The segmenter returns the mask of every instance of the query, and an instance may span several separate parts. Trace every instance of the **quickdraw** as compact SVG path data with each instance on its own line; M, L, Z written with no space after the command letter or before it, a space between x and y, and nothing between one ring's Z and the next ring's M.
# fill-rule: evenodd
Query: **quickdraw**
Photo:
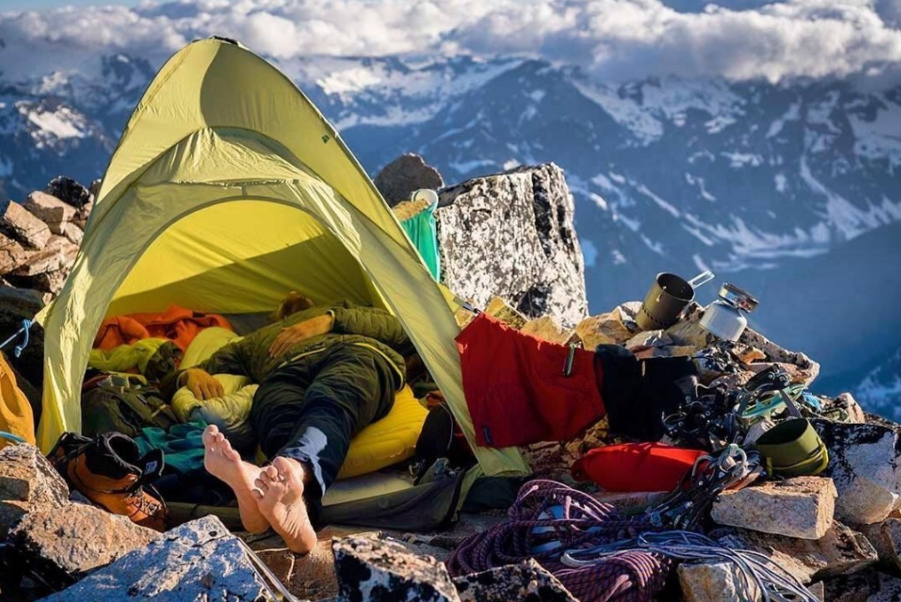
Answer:
M645 511L650 523L657 527L670 527L682 530L692 530L696 528L720 493L728 489L740 489L750 484L763 473L759 453L745 451L735 444L730 444L718 455L706 455L698 458L691 471L686 474L679 486L659 504Z

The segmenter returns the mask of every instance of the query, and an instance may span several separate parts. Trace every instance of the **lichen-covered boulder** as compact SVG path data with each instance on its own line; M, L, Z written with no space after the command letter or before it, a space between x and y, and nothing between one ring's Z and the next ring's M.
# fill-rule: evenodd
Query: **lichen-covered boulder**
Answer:
M711 508L711 517L716 523L790 537L815 540L823 537L832 525L837 494L832 479L817 477L797 477L791 479L767 482L757 486L722 492Z
M15 564L27 565L35 573L40 574L42 582L67 586L100 567L105 566L132 551L142 547L160 538L160 534L155 531L136 525L123 516L118 516L93 506L77 503L68 503L59 508L47 507L29 512L9 535Z
M442 190L436 215L444 283L455 293L482 308L496 295L508 299L527 317L553 316L561 325L569 327L581 321L587 314L587 299L585 287L584 260L573 223L574 203L561 169L552 163L475 179Z
M707 562L703 563L682 563L677 570L680 585L685 602L732 602L736 600L757 600L759 593L759 589L753 581L743 578L736 564L724 562Z
M69 491L66 484L55 469L50 464L37 447L25 444L7 446L0 451L0 540L5 539L9 531L29 512L45 509L54 511L68 503Z
M714 536L725 547L750 550L758 552L769 558L770 562L796 578L800 583L805 584L831 576L854 573L875 564L878 558L877 552L863 534L853 530L838 522L833 522L832 526L823 537L817 540L808 540L756 532L742 529L737 529L730 532L714 532Z
M341 599L348 602L366 602L372 600L383 602L459 602L458 594L444 565L431 556L412 555L402 544L375 537L352 536L333 540L333 551L335 558L335 566Z
M901 445L898 432L893 429L873 424L850 424L818 419L811 421L829 451L830 461L824 476L832 477L838 492L835 511L836 519L849 524L870 524L884 521L901 502Z
M216 516L208 516L185 524L162 535L159 539L140 549L130 552L112 564L93 573L67 589L46 598L44 602L82 602L86 600L102 600L106 602L205 602L213 600L250 601L269 599L266 587L259 578L238 539L229 532Z
M502 566L486 571L463 576L453 579L462 602L579 602L560 581L531 558L522 564Z

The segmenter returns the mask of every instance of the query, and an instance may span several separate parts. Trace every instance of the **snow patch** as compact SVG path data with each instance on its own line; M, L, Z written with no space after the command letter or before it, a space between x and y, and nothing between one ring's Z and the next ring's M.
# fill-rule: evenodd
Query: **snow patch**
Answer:
M787 189L787 180L786 176L782 173L777 173L774 177L774 182L776 189L780 194L784 194Z
M494 161L485 159L477 159L474 160L449 163L449 167L464 176L479 168L496 165Z
M764 163L764 159L761 155L755 154L736 152L722 152L720 155L730 160L730 167L735 168L742 168L747 166L758 167Z
M43 112L45 113L31 112L28 113L28 120L45 132L50 134L60 139L71 138L84 138L86 134L78 126L80 125L70 110L62 108L56 112Z
M767 138L773 138L781 132L786 122L791 121L798 121L800 114L800 102L794 102L789 108L780 118L772 122L766 135Z

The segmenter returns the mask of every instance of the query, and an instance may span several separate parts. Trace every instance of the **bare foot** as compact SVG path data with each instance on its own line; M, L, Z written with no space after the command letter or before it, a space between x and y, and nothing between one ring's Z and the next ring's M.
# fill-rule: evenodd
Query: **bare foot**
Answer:
M255 499L251 494L254 484L262 469L243 460L215 425L210 425L205 429L202 437L205 449L204 464L207 471L227 484L235 492L242 522L246 530L252 533L262 533L270 527L269 523L258 507Z
M272 527L285 541L290 550L304 555L314 548L317 542L316 534L311 524L303 497L304 487L303 483L304 471L302 465L295 460L277 456L271 465L262 470L254 484L255 488L251 493L257 501L259 509Z

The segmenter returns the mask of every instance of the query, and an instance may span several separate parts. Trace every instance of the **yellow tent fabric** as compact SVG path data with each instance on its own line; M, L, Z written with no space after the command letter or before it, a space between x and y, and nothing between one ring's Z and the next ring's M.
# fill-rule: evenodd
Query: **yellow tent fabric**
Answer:
M265 61L236 43L212 39L194 42L174 55L160 70L131 117L107 169L74 268L59 298L39 318L46 331L43 413L37 436L42 449L48 450L64 430L80 431L80 387L94 335L105 316L162 309L173 302L200 311L227 313L271 312L288 290L302 290L319 303L345 298L386 308L398 317L442 390L471 443L475 437L462 390L459 359L453 337L460 331L453 317L454 296L435 283L393 214L332 126L289 79ZM529 469L516 449L495 450L473 446L486 475L525 474Z

